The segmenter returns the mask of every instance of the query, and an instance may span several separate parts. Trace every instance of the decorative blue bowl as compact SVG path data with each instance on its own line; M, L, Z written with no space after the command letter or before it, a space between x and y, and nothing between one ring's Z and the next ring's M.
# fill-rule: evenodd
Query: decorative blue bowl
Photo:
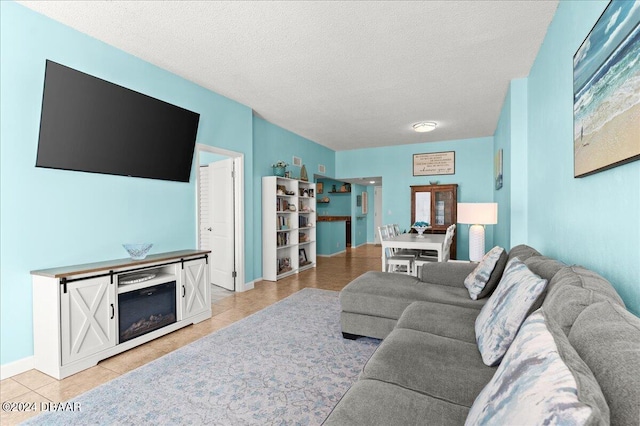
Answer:
M134 244L123 244L123 247L127 250L132 260L140 260L145 259L149 251L153 245L152 243L138 243Z

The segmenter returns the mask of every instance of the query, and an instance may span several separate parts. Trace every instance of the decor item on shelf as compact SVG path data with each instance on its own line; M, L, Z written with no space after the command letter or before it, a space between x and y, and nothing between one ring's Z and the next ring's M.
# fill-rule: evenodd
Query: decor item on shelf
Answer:
M308 177L307 172L305 165L302 165L300 177L300 180L304 181L308 181Z
M323 182L317 182L316 185L317 192L318 194L322 194L324 191L324 187Z
M123 247L127 250L132 260L140 260L145 259L149 251L153 245L152 243L131 243L127 244L123 244Z
M280 160L273 164L272 165L274 176L285 177L286 169L288 165L287 163L281 160Z
M429 181L429 184L432 185L438 185L439 183L439 181L437 180L433 180L435 181Z
M485 253L485 230L483 226L497 224L498 208L497 203L458 203L457 208L457 223L472 225L469 231L469 257L471 261L476 262L481 261Z
M296 211L296 206L293 204L289 204L289 206L288 207L290 211Z
M429 227L429 223L422 221L416 221L412 226L412 228L416 230L417 233L418 231L419 236L422 236L425 230L427 230Z
M138 283L142 282L147 281L156 277L157 274L153 273L144 273L140 274L133 274L119 280L118 283L120 285L124 285Z
M300 248L302 249L299 249L299 265L301 266L306 265L311 263L312 262L308 261L306 251L304 248Z
M336 185L332 185L331 193L332 192L337 192L336 189Z

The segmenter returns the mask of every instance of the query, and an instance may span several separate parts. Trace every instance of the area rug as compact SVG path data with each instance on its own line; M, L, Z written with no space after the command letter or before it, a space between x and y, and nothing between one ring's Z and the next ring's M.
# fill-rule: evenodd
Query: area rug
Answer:
M294 425L317 425L322 423L343 395L356 380L366 362L378 345L380 340L362 338L355 341L342 339L339 321L340 307L337 292L314 289L304 289L285 299L235 323L81 395L69 401L78 404L79 411L45 413L29 420L25 424L65 424L88 425L124 424L137 425L145 424Z

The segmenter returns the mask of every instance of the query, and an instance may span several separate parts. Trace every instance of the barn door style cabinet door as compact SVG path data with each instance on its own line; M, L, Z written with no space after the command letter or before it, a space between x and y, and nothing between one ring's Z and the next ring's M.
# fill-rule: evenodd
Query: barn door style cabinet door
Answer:
M447 184L445 185L421 185L411 186L411 225L417 221L423 221L427 222L431 225L432 229L426 232L437 234L444 234L449 226L457 223L457 184ZM451 247L451 259L456 259L457 229Z
M110 348L116 346L116 332L117 324L115 308L116 286L110 282L109 277L99 277L67 284L67 292L61 292L61 319L62 363L65 364L76 361Z
M209 274L209 269L205 259L197 259L199 260L187 261L184 262L184 267L181 274L181 289L182 311L180 319L186 319L207 311L210 309L210 290L208 274Z

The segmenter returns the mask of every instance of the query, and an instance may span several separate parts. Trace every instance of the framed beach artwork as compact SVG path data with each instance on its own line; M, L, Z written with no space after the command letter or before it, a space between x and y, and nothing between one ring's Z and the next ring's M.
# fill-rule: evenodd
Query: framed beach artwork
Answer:
M573 57L574 158L574 177L582 177L614 167L640 158L640 1L612 0L602 14Z
M501 147L497 152L494 158L494 173L495 189L498 190L502 188L503 184L503 150Z

